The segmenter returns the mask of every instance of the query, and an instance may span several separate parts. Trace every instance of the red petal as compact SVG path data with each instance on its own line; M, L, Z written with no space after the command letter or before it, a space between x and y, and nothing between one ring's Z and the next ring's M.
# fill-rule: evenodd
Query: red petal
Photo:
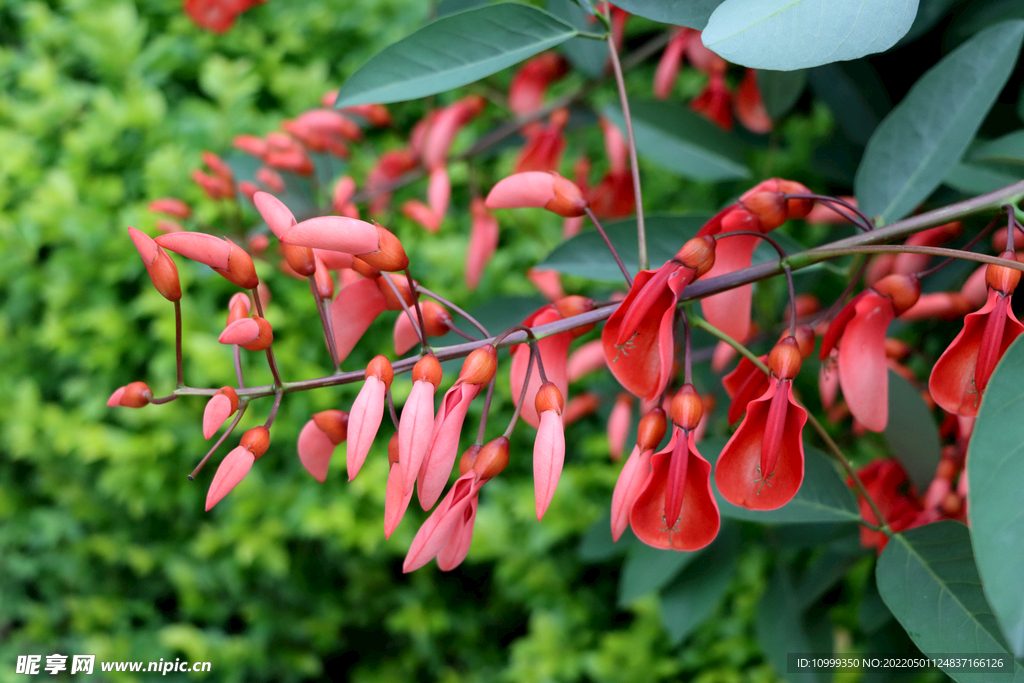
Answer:
M448 208L451 191L450 179L447 170L442 166L431 171L429 178L427 195L428 199L428 205L435 215L439 223L443 220Z
M226 396L222 394L215 394L208 402L204 410L203 423L203 434L205 439L211 438L228 417L234 412L231 405L231 400Z
M880 432L885 429L888 417L888 371L885 352L885 337L889 324L895 319L891 299L869 290L856 301L856 314L845 327L840 345L838 366L840 386L853 417L869 430Z
M297 448L300 461L307 471L317 480L323 483L326 479L329 465L334 451L335 445L330 439L316 424L313 420L309 420L302 429L298 438Z
M223 344L241 345L250 343L258 339L260 332L259 324L253 318L243 318L232 323L225 328L219 337L218 341Z
M746 416L737 431L722 450L715 471L715 480L721 494L734 505L757 510L771 510L781 507L790 501L801 485L804 473L804 456L801 431L807 419L807 412L793 401L791 384L787 383L783 388L790 403L777 463L769 481L761 483L759 474L760 460L765 430L771 399L779 389L777 381L763 397L749 404Z
M435 420L430 447L418 475L418 498L423 509L430 509L438 499L449 477L458 454L459 438L470 403L481 390L481 385L465 384L456 384L445 394Z
M158 245L192 260L202 263L216 269L226 271L229 267L228 261L231 250L231 244L223 239L202 233L188 232L176 232L159 236L154 240Z
M691 434L681 452L688 458L680 517L675 526L668 529L665 520L665 506L666 486L668 481L672 443L669 448L651 457L652 469L641 492L631 510L630 523L639 540L653 547L686 551L698 550L710 544L717 535L720 525L720 514L710 484L711 465L698 453Z
M479 284L484 269L496 250L499 238L499 226L497 221L487 210L482 199L474 198L471 204L472 226L466 255L465 276L467 286L472 290L476 289Z
M650 472L650 462L653 451L649 450L642 453L638 453L638 446L635 446L619 475L613 494L611 508L611 531L613 540L617 542L630 523L630 512L646 481Z
M280 239L284 232L296 224L296 220L290 210L276 197L266 192L256 192L253 196L252 201L271 230Z
M286 230L279 238L283 241L295 245L342 252L357 255L379 252L379 239L377 228L372 224L361 220L337 216L319 216L299 223Z
M213 507L241 482L251 469L255 461L255 457L251 451L239 445L225 456L218 468L211 483L207 496L205 509L209 511Z
M572 341L570 333L561 333L539 340L537 344L548 378L556 386L563 397L568 397L568 381L566 371L569 347ZM521 395L530 353L529 346L522 344L515 349L510 368L510 383L514 405L518 404ZM521 411L521 417L526 423L535 428L539 427L540 421L535 404L536 395L542 383L535 361L533 370L530 375L524 404ZM559 320L561 316L554 310L548 309L537 315L531 325L540 325Z
M463 513L475 497L480 485L475 481L476 474L471 471L459 478L442 501L424 523L415 536L403 565L403 572L408 573L423 566L436 556L445 547L457 525L463 518Z
M565 451L564 429L560 415L552 411L546 410L541 413L538 432L535 440L533 464L535 487L535 498L537 517L541 520L553 497L563 468Z
M488 209L536 207L543 207L555 198L554 191L554 177L549 173L541 171L532 171L513 175L499 181L491 190L486 199L485 204Z
M399 461L403 467L402 491L411 493L432 440L434 423L434 402L435 386L427 381L420 380L413 383L413 387L402 411L399 423L398 436Z
M404 492L402 483L404 470L400 463L391 463L386 489L385 508L385 538L389 538L400 523L412 498L413 489L411 488Z
M341 289L333 301L330 308L336 347L339 362L343 362L375 319L387 308L387 301L374 281L369 279L360 279Z
M451 534L448 541L438 554L437 559L438 567L443 571L450 571L462 563L468 553L472 540L472 535L479 497L474 495L470 499L469 506L464 509L462 517L456 525Z
M741 341L745 340L749 334L751 313L752 285L744 285L704 298L701 303L703 313L708 322L735 339ZM760 240L752 236L738 236L722 240L716 245L714 267L703 277L706 279L737 271L751 266L753 252Z

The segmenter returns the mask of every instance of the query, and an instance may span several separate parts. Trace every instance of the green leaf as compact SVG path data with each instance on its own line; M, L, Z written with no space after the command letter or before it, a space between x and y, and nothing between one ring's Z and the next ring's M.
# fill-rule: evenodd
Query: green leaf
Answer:
M1020 490L1024 477L1024 387L1021 380L1024 363L1024 344L1019 337L1001 359L986 388L970 442L969 453L970 484L968 498L974 548L985 591L1012 649L1018 657L1024 656L1024 595L1021 590L1021 559L1024 555L1024 531Z
M966 526L955 521L941 521L894 535L888 543L876 565L876 578L879 592L890 610L924 654L933 655L946 653L971 654L1001 654L1007 652L1006 644L984 594L972 552L970 535ZM1024 681L1024 667L1015 662L1013 678L981 673L964 673L954 668L944 668L947 674L961 683L1000 680ZM974 467L972 451L972 480Z
M918 12L910 29L897 44L897 48L907 45L925 34L937 24L958 4L965 0L923 0L919 5Z
M958 162L951 167L941 183L969 195L980 195L996 190L1021 180L1020 175L1008 171L1005 166L968 162Z
M796 600L801 609L807 609L826 593L844 577L848 571L860 558L860 554L853 554L829 547L802 575L796 585Z
M760 70L756 72L757 83L768 115L774 121L779 120L797 103L807 84L807 70L800 69L792 71L782 71Z
M378 53L357 70L341 87L335 107L339 108L358 104L398 102L420 98L474 82L561 43L577 35L577 30L544 11L525 5L500 2L440 18Z
M1019 130L991 141L980 144L969 156L972 162L988 162L1024 166L1024 130Z
M625 607L639 597L658 591L665 586L699 555L704 550L689 552L658 549L638 542L630 551L623 566L619 587L618 604Z
M604 562L623 554L638 541L628 527L618 543L611 538L610 519L610 514L606 514L603 518L594 523L583 536L577 549L577 555L583 562L594 563Z
M780 562L767 586L758 608L755 624L757 638L766 658L780 674L784 674L787 681L812 681L816 683L824 683L832 678L824 671L814 671L803 673L788 673L787 653L818 653L829 656L813 643L803 616L803 607L785 566Z
M593 78L600 78L604 73L604 69L609 57L607 43L583 37L575 37L560 45L560 50L575 68ZM583 32L592 32L602 25L591 22L587 12L575 0L547 0L547 8L550 13Z
M678 577L661 595L661 618L673 645L680 645L694 629L712 615L725 594L734 575L739 537L738 530L735 526L724 526L718 537L705 551L701 561L686 567Z
M884 84L875 69L865 60L826 65L808 71L810 85L815 93L826 103L836 119L845 137L857 145L866 145L875 129L892 107L888 99Z
M855 188L860 208L870 216L879 215L888 223L908 214L940 184L946 174L965 151L1012 72L1024 38L1024 21L1010 21L991 27L979 33L941 60L917 81L906 96L882 122L869 141L855 179Z
M918 491L923 493L934 477L941 453L941 446L937 426L932 412L921 397L920 391L901 376L889 370L889 418L884 434L892 454L903 466Z
M622 274L601 237L594 229L587 228L582 233L557 246L537 268L557 270L562 273L604 282L622 282ZM687 240L693 237L700 228L710 219L711 215L655 215L645 215L645 224L649 259L652 267L657 268L673 257ZM628 270L633 274L637 273L638 249L635 218L604 224L606 231Z
M438 18L477 8L489 3L489 0L440 0L437 5L436 16Z
M725 0L712 14L701 36L705 45L730 62L757 69L791 70L853 59L886 50L894 45L911 27L917 12L918 0L847 0L826 3L822 0Z
M663 23L703 30L713 12L724 0L621 0L613 4L618 7L632 14Z
M733 505L727 501L715 490L722 516L727 517L770 524L791 523L818 523L859 521L860 517L854 497L837 470L822 452L805 444L805 476L799 491L789 503L779 509L770 511L755 511ZM710 462L717 462L718 456L725 444L725 439L708 439L698 445L700 453Z
M708 181L719 181L748 178L750 174L743 157L743 149L738 139L724 132L705 118L685 107L668 102L636 100L630 103L635 138L638 152L654 163L685 178ZM626 130L620 106L609 104L602 112L622 130Z

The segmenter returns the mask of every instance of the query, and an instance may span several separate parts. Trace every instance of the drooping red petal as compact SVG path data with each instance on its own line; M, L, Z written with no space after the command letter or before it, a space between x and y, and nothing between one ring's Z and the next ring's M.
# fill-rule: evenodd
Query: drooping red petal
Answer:
M396 320L393 333L393 338L396 355L401 356L405 354L417 345L420 341L419 333L408 315L403 310Z
M838 358L839 379L842 392L853 417L869 430L880 432L885 429L888 418L888 371L885 352L885 338L886 332L895 315L891 299L869 290L855 302L856 313L846 326L840 344Z
M435 391L434 385L427 381L419 380L413 383L413 387L400 416L398 435L399 462L403 465L402 491L411 493L432 440L434 423L434 407L433 402Z
M362 466L379 429L383 417L386 387L383 381L372 375L367 378L350 411L348 426L346 463L349 481L353 480Z
M325 433L316 424L311 418L303 427L298 438L297 449L300 461L307 471L316 479L322 483L326 480L329 465L334 451L335 445Z
M231 405L231 400L226 396L222 394L215 394L208 402L204 410L203 423L203 434L205 439L210 439L224 422L234 411Z
M699 454L691 434L681 452L688 458L686 467L681 508L677 522L672 527L666 524L665 504L671 454L675 444L651 457L651 471L631 511L630 524L638 539L652 547L685 551L698 550L710 544L717 535L720 525L720 514L710 484L711 465Z
M746 340L749 334L750 328L752 297L752 285L744 285L701 299L702 311L708 322L737 340ZM708 279L747 268L751 265L753 252L760 240L752 236L738 236L722 240L716 244L714 265L704 278Z
M369 279L360 279L342 288L333 301L330 309L336 348L339 362L343 362L375 319L387 308L387 301L374 281Z
M260 334L260 328L258 323L252 318L243 318L233 322L224 329L218 339L219 343L233 345L241 345L250 343L257 340Z
M687 474L689 462L688 441L690 435L686 432L682 432L677 439L674 447L668 456L669 462L668 466L663 516L666 527L671 528L675 527L681 511L687 480Z
M434 169L430 172L427 195L429 206L437 218L439 223L444 217L447 211L449 203L451 191L451 186L447 170L443 166Z
M284 242L295 245L342 252L359 255L377 252L380 246L377 228L372 224L361 220L338 216L319 216L298 223L284 231L280 238Z
M471 290L475 290L479 284L484 269L496 250L499 238L499 226L497 221L486 208L482 199L474 198L471 204L472 226L466 255L465 276L466 284Z
M251 469L255 461L254 454L244 447L238 446L225 456L218 468L211 483L206 500L206 512L211 509L241 482Z
M403 572L408 573L425 565L443 549L450 539L455 528L464 519L463 514L480 488L475 473L471 471L460 477L445 497L420 528L413 540L403 565Z
M391 464L386 487L385 508L385 538L389 538L400 523L412 498L413 492L411 486L407 491L403 491L404 469L399 461Z
M929 379L929 390L936 403L947 411L971 418L976 417L982 396L975 387L979 353L989 317L995 314L999 296L998 292L990 290L988 299L981 309L964 317L964 327L935 364ZM998 347L999 358L1014 340L1024 331L1024 326L1017 319L1008 304L1006 310L1006 320Z
M418 474L418 499L424 510L430 509L438 499L450 475L458 453L459 438L470 403L482 389L481 385L457 383L445 394L435 419L430 447Z
M448 541L437 555L437 565L443 571L451 571L461 564L468 553L471 544L474 524L478 502L478 496L473 495L470 499L469 505L463 510L461 518L452 531Z
M653 451L649 450L639 453L639 446L635 446L619 475L613 494L611 508L611 532L613 540L617 542L630 523L630 512L645 483L650 472L650 461Z
M737 421L746 410L749 402L755 400L766 392L770 383L769 377L757 366L746 357L742 357L736 368L722 379L723 386L732 400L727 415L727 421L731 424ZM767 363L767 356L761 356L760 360Z
M420 200L412 199L403 203L401 209L402 214L418 224L429 232L436 233L440 228L441 218L435 214L433 210Z
M620 459L625 447L632 421L632 407L633 403L632 396L623 391L617 398L609 416L607 427L607 433L609 444L609 454L613 461Z
M793 400L791 383L786 382L781 389L776 381L761 398L750 403L745 418L720 454L715 471L715 482L724 498L735 505L756 510L771 510L781 507L790 501L801 485L804 474L804 456L802 440L802 429L807 419L807 412ZM768 481L763 481L759 473L761 454L771 400L778 390L786 390L789 403L778 459Z
M668 98L671 93L681 66L684 53L691 36L691 29L685 28L676 28L658 63L653 84L653 90L655 98L663 100Z
M533 462L535 489L535 501L538 520L542 519L554 495L563 468L565 451L564 429L560 415L554 411L546 410L541 413L538 431L535 441Z
M537 344L548 378L556 386L563 397L568 397L568 381L566 370L568 350L572 340L571 333L565 332L539 340ZM510 372L510 383L514 404L517 405L521 395L529 359L530 351L527 345L521 344L514 350ZM541 422L534 403L542 382L535 362L533 371L529 377L525 400L520 416L526 423L536 429ZM560 320L561 316L554 310L546 307L533 318L529 326L540 325Z
M857 303L868 292L862 292L853 297L839 312L833 320L829 323L827 331L823 337L822 344L819 354L819 358L823 360L830 355L842 336L848 323L853 319L857 311L856 307Z
M735 109L737 117L743 126L752 132L759 134L769 133L772 129L772 122L767 112L757 83L756 70L748 68L735 94Z
M606 366L603 345L600 340L593 340L583 344L570 354L567 361L567 378L570 383L577 381L588 374L602 369Z
M291 211L276 197L266 192L256 192L253 196L253 203L273 233L279 238L291 227L297 224Z

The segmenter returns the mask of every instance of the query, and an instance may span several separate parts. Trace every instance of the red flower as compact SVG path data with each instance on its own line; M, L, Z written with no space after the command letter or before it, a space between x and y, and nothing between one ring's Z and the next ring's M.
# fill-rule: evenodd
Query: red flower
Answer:
M630 523L630 516L633 506L646 483L650 470L650 460L655 450L665 435L667 424L665 412L661 407L655 407L643 416L638 427L637 443L620 472L613 494L611 508L611 531L613 539L616 543Z
M879 459L859 470L857 474L892 530L898 532L917 526L923 509L917 493L901 465L895 459ZM876 547L880 554L889 539L882 531L877 531L861 526L860 531L861 545L866 548ZM872 508L863 497L858 496L860 513L864 520L871 524L880 524Z
M664 392L673 371L675 314L679 295L690 282L709 271L715 260L715 239L710 237L700 237L689 240L672 259L657 271L643 271L638 274L626 298L609 319L601 335L607 364L612 373L624 387L638 397L652 400Z
M1003 266L989 265L987 269L988 299L980 310L966 316L962 330L934 365L929 381L929 390L936 403L946 410L967 417L976 417L985 388L997 363L1010 345L1024 330L1024 326L1016 318L1011 307L1012 293L1020 279L1020 272ZM1006 251L1001 257L1016 260L1012 252Z
M711 465L699 454L695 444L694 431L699 423L703 410L701 399L692 385L686 384L672 401L671 414L674 425L673 435L668 447L650 458L651 470L630 511L630 523L638 539L652 547L688 551L697 550L706 546L714 540L720 527L720 513L710 486Z
M787 337L778 343L769 356L768 365L772 372L773 382L763 396L748 405L746 417L720 454L715 472L715 480L721 494L734 505L757 510L777 509L790 501L801 485L804 473L804 458L802 431L807 419L807 413L793 398L792 381L800 369L801 357L798 342L794 337Z

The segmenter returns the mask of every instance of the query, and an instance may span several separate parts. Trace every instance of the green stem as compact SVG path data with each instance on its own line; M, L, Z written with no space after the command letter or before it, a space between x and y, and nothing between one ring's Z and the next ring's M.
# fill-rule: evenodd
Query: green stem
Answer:
M704 319L698 316L692 315L689 318L690 324L694 327L705 330L730 346L753 363L766 374L770 374L770 370L766 364L743 344L733 338L723 331L712 325Z

